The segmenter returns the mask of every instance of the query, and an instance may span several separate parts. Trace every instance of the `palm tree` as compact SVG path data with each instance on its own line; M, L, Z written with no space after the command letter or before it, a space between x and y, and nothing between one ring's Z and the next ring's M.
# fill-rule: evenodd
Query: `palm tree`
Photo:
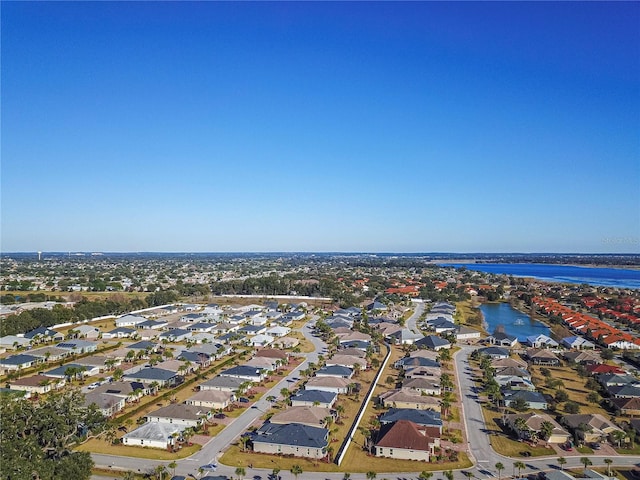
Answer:
M166 471L166 467L163 465L159 465L154 469L154 473L157 479L158 480L164 480L165 475Z
M418 478L421 480L431 480L429 479L433 476L433 472L422 471L419 475Z
M626 437L626 433L621 430L617 430L612 433L613 440L614 438L619 448L621 445L622 440Z
M175 461L173 461L168 464L168 468L171 468L173 471L173 475L175 478L175 471L177 467L177 462Z
M375 479L377 476L376 472L372 471L368 471L366 474L366 478L369 480L375 480Z
M587 457L582 457L581 456L580 461L583 465L585 470L586 470L588 466L592 465L592 464L591 460Z
M351 473L344 473L343 478L343 480L350 480L351 476Z
M339 420L343 414L345 410L345 409L343 405L337 405L335 409L337 414L337 419Z
M607 466L607 476L611 477L611 465L613 462L613 460L609 458L605 458L604 461L604 462Z
M246 450L247 444L249 443L249 439L250 440L248 436L241 436L240 438L240 442L242 446L242 452L245 452Z
M332 459L332 455L334 451L334 448L330 445L329 444L326 448L327 458L327 463L330 463Z
M290 471L294 476L296 480L297 480L298 476L299 475L303 473L303 471L300 465L296 464L295 465L294 464L290 470Z
M245 468L241 467L237 467L235 470L235 474L238 478L238 480L243 480L243 479L246 474L246 472Z
M563 457L558 457L557 461L560 466L562 471L564 466L567 462L567 460Z
M276 467L272 469L272 480L279 480L279 472L281 471L280 468Z
M503 464L500 462L499 462L495 464L495 467L498 473L498 479L500 480L501 478L501 473L504 469L505 468Z
M521 461L516 461L513 466L518 470L518 476L521 477L521 470L525 469L526 468L526 464Z
M454 475L452 470L447 470L443 472L444 476L445 476L446 480L454 480Z

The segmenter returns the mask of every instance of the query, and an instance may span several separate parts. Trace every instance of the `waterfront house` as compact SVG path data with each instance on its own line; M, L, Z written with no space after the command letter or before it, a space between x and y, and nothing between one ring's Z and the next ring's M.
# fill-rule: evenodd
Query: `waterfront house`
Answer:
M486 339L489 344L498 346L503 347L515 347L518 343L518 338L515 336L507 334L503 332L498 331L495 332Z
M487 356L492 359L506 359L510 357L509 350L499 347L485 347L478 350L481 354Z
M555 348L559 346L558 342L557 342L548 336L543 334L538 334L540 335L527 336L524 342L524 344L534 348Z
M456 340L461 341L476 340L481 338L481 333L480 331L467 326L462 325L458 325L458 326L455 332Z

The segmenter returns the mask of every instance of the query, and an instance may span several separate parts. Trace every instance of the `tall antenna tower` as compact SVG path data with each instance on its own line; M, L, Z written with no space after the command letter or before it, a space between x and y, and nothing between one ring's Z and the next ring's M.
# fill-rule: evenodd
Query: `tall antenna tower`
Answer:
M42 253L41 251L36 252L38 253L38 261L41 261L41 257Z

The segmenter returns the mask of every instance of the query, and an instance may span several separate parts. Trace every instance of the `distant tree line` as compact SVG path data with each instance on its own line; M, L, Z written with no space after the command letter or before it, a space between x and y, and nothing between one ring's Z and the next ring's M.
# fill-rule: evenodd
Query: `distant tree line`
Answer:
M120 315L135 310L172 303L179 299L178 293L174 291L161 291L150 294L145 298L128 298L121 294L112 295L109 299L89 301L84 297L70 308L58 304L51 309L38 308L24 311L18 314L10 315L0 323L0 336L11 335L27 332L40 327L51 327L57 324L72 322L72 323L107 315Z

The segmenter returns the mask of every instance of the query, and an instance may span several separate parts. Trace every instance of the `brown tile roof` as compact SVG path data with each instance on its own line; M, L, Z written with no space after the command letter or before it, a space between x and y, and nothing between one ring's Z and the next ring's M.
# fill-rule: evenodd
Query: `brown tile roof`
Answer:
M263 348L258 350L255 354L256 357L279 358L277 359L287 359L287 354L280 350L267 348Z
M386 425L381 428L378 441L376 444L377 447L382 447L430 451L433 444L434 440L426 435L426 432L423 433L416 424L407 420L400 420L392 424Z
M288 408L288 409L271 417L270 422L278 424L298 423L316 427L322 425L325 418L331 415L330 409L326 408L309 406L296 406Z

